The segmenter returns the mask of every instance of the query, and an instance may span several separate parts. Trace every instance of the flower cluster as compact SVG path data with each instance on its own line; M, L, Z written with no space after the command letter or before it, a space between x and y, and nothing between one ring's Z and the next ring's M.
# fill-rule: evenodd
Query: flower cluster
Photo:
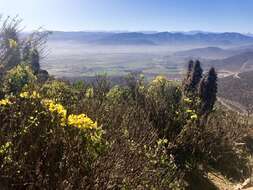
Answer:
M50 112L54 113L58 113L57 114L61 119L61 125L64 126L66 125L66 121L67 111L61 104L58 104L51 100L43 100L42 103L48 108Z
M38 92L34 91L32 93L26 92L19 93L21 94L19 96L22 98L30 98L35 99L40 98L40 94Z
M187 108L186 113L190 114L190 118L193 120L197 119L198 117L194 110L188 109Z
M183 98L184 102L189 104L193 102L192 101L190 98L184 98L184 100Z
M76 115L71 114L70 116L69 114L68 121L68 125L71 126L77 127L81 129L96 129L97 127L97 122L92 121L89 117L86 117L88 116L84 114Z
M0 100L0 106L6 106L11 104L10 100L8 98Z
M67 110L60 104L53 102L55 101L49 100L43 100L42 102L48 109L51 113L56 113L59 117L61 120L61 125L63 126L67 126L65 125L76 127L82 129L96 129L97 127L97 122L92 121L88 116L84 114L76 115L72 114L67 117Z

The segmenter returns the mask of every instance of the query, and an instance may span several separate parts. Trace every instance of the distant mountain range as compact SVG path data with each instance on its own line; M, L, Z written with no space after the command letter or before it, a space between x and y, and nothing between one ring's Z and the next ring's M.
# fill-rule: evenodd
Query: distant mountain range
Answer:
M228 33L230 32L222 33L195 32L186 33L182 32L154 32L149 33L141 32L126 32L122 33L118 32L62 32L56 31L50 36L49 40L59 40L57 41L66 40L77 41L81 43L86 43L108 45L214 45L212 46L221 45L244 45L248 44L253 43L253 37L245 35L238 33Z

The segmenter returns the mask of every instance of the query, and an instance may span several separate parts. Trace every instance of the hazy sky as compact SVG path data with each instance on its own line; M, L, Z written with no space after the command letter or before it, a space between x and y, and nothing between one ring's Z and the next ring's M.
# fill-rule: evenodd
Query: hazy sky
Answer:
M253 32L253 0L0 0L0 11L4 16L8 15L13 16L18 14L22 18L27 31L42 26L47 29L52 30L121 30L138 31L142 30L171 31L187 31L194 30L215 31L220 32L224 31L247 32Z

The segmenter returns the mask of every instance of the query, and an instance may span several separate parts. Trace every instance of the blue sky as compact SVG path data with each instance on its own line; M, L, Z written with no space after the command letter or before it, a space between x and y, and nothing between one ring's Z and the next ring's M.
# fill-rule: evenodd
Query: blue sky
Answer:
M0 0L0 14L13 16L18 14L23 19L23 23L26 27L26 31L42 26L47 29L52 30L79 31L77 30L105 30L109 31L114 30L143 31L151 30L160 31L184 31L197 30L221 32L227 31L242 32L249 32L253 33L253 0Z

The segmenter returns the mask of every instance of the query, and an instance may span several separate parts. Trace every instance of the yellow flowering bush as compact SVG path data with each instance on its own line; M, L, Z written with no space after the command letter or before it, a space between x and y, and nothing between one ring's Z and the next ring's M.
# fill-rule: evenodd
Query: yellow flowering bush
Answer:
M5 125L0 127L0 164L1 168L0 175L8 176L9 179L12 179L11 184L19 182L22 186L28 179L31 183L28 188L35 189L46 189L50 186L54 189L58 189L60 183L64 182L75 184L73 188L78 189L80 184L85 185L92 175L91 167L103 149L102 137L103 131L101 127L85 114L81 114L77 115L73 114L67 115L67 109L61 104L49 99L43 99L39 93L35 91L29 92L25 91L16 96L12 96L11 101L7 99L0 100L0 108L3 106L5 108L0 110L0 123ZM38 160L43 160L43 164L38 167ZM36 175L34 175L34 168L36 168Z

